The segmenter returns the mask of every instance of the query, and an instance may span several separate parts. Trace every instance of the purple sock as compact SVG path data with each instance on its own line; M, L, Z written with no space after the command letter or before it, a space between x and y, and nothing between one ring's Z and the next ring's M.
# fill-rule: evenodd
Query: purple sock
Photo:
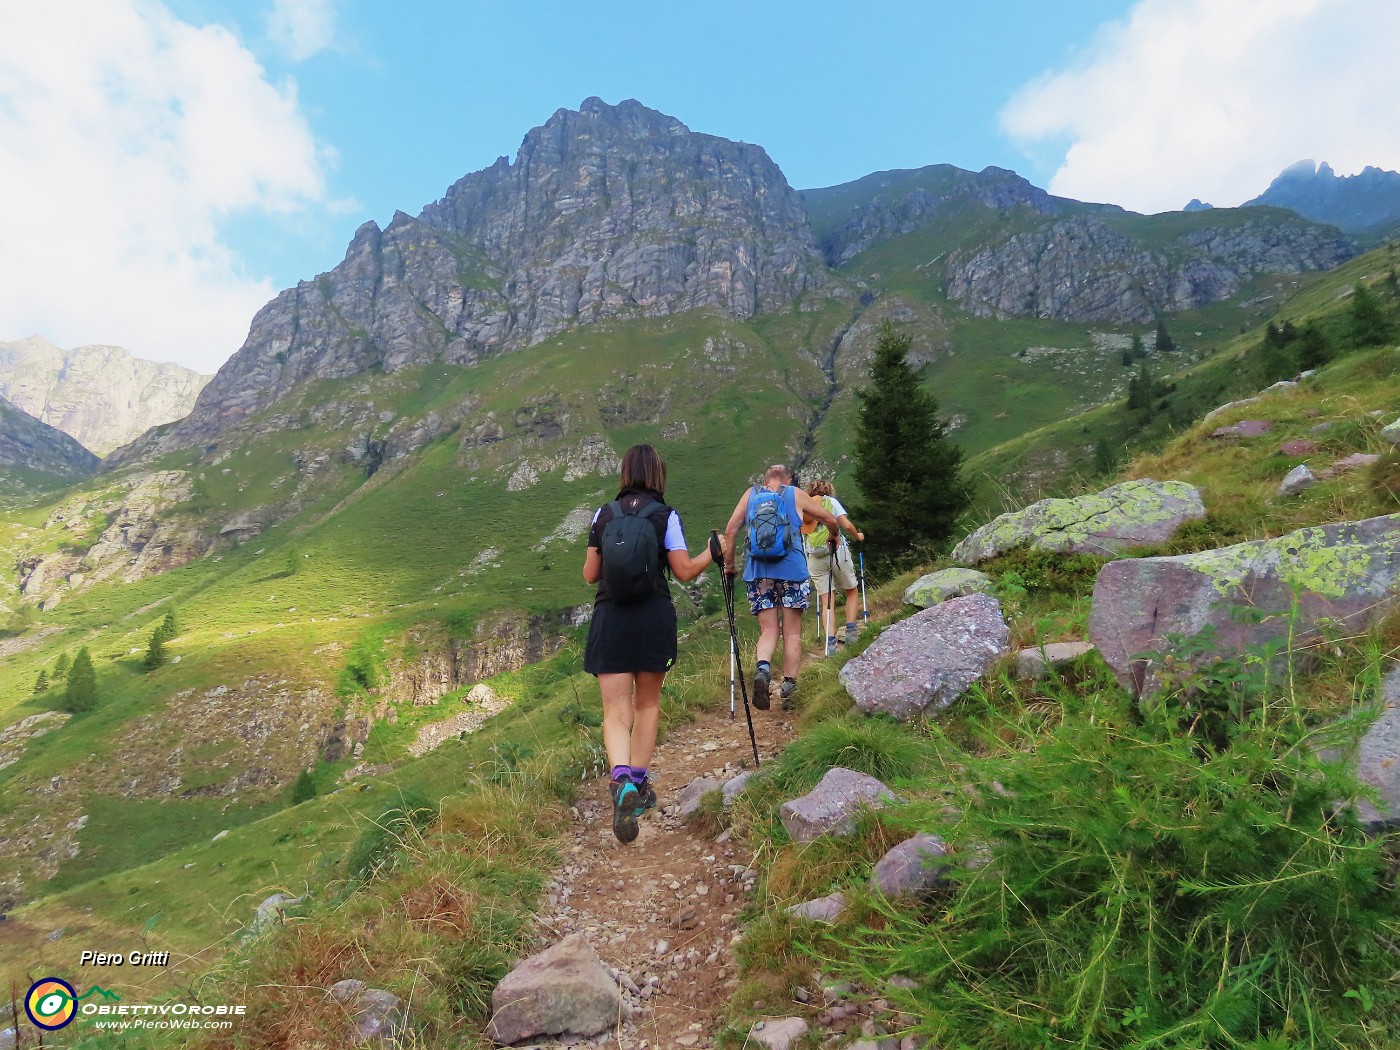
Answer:
M646 768L631 767L630 773L633 783L640 788L646 782L648 772Z
M634 774L631 766L623 764L612 767L611 779L615 781L631 778Z

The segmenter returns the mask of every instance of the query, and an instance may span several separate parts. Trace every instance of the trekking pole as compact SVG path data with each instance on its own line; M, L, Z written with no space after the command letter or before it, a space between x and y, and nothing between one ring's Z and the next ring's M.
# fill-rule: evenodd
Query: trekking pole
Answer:
M734 578L725 572L723 589L731 639L731 657L737 669L737 676L746 716L746 720L755 762L755 769L761 765L756 740L739 648L735 618Z
M860 583L861 591L861 614L862 620L868 620L869 616L866 599L866 590L865 575L863 553L863 542L859 550Z
M825 654L830 656L835 622L834 615L834 573L837 566L837 557L836 552L828 548L828 591L826 609L827 631L825 641Z

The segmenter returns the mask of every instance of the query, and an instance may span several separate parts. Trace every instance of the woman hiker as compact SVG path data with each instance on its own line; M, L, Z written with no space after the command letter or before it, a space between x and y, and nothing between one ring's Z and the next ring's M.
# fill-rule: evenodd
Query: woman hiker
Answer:
M697 558L689 557L679 515L663 502L666 483L665 461L649 443L631 447L622 458L619 496L594 514L582 577L598 588L586 646L584 669L597 677L604 709L603 736L611 772L614 835L625 844L638 836L638 815L657 804L648 773L657 738L661 686L677 655L677 624L666 576L667 569L677 580L686 583L723 558L723 543L716 538Z
M859 630L857 594L858 582L846 535L833 535L832 529L813 518L804 518L803 526L808 570L820 602L822 628L828 653L839 642L854 644ZM808 484L806 491L834 516L841 530L863 542L865 535L852 524L843 505L837 500L831 483L819 478ZM835 631L833 591L838 587L846 593L846 617L843 636L838 636ZM837 539L834 554L831 539Z

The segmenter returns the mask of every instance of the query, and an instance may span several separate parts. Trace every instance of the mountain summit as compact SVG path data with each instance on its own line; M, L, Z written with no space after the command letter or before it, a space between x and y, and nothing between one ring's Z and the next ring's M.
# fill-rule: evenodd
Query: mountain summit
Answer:
M573 324L615 317L650 317L711 306L739 319L782 306L807 289L823 283L823 264L800 199L763 148L690 131L682 122L629 100L614 106L592 97L576 111L562 109L526 135L513 164L505 158L463 178L415 218L398 212L385 229L367 221L354 235L344 260L330 272L282 292L255 316L247 341L204 391L193 414L160 439L162 447L180 447L201 441L274 402L302 380L398 370L437 359L461 365L545 339Z
M1379 241L1400 223L1400 173L1367 165L1359 174L1339 177L1326 161L1318 164L1311 160L1302 160L1286 168L1273 181L1265 192L1243 206L1272 205L1288 208L1305 217L1320 222L1331 223L1347 233Z

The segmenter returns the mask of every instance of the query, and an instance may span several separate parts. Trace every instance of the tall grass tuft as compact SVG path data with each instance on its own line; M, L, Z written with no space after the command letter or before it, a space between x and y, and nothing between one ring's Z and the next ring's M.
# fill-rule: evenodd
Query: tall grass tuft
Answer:
M831 768L839 766L867 774L887 783L910 778L928 767L935 754L928 740L882 716L867 717L853 714L820 723L788 747L775 765L772 777L775 784L789 790L804 790L811 787Z

